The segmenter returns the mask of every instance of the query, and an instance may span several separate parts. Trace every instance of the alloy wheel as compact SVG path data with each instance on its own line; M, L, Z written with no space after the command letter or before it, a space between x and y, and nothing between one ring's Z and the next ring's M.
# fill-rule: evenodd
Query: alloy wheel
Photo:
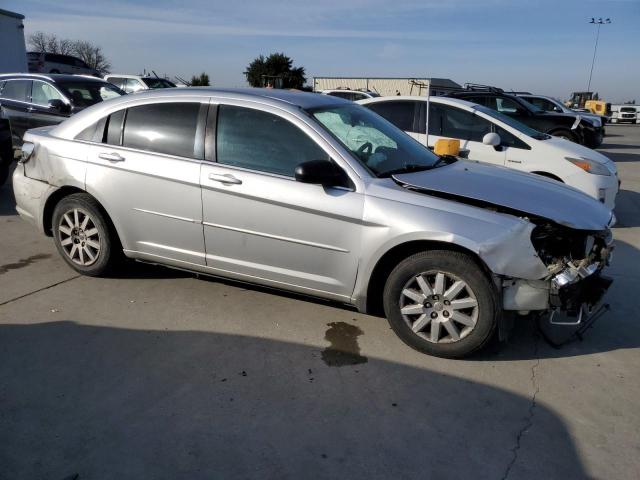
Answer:
M402 317L405 322L415 334L432 343L451 343L459 341L471 333L475 327L478 319L478 304L476 296L467 283L451 273L439 271L429 271L418 275L409 280L401 291L399 304Z
M74 208L62 214L58 227L60 244L67 255L73 262L79 265L86 266L92 265L99 257L101 246L99 231L91 217L86 211L80 208Z

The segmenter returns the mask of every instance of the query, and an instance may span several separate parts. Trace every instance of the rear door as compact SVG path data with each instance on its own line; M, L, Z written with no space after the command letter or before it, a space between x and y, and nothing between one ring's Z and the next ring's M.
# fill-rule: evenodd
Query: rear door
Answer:
M300 162L330 158L330 150L317 133L289 114L274 107L263 106L263 111L249 105L222 105L214 107L218 112L216 124L206 129L217 133L214 146L207 145L207 153L218 162L204 163L201 175L204 231L208 266L226 275L323 296L348 299L353 292L359 257L364 199L362 193L350 188L331 187L297 182L294 177L294 169Z
M97 126L93 139L96 143L90 150L86 179L87 190L98 198L114 220L121 236L124 248L134 255L151 260L159 259L177 266L204 265L205 261L202 225L202 205L200 189L200 165L203 158L204 128L209 98L190 97L186 99L147 103L114 112Z
M30 116L32 108L30 104L31 85L32 81L23 79L17 79L13 80L7 80L0 95L0 103L2 111L2 117L8 120L11 131L13 146L19 148L22 144L22 139L26 130L30 127Z

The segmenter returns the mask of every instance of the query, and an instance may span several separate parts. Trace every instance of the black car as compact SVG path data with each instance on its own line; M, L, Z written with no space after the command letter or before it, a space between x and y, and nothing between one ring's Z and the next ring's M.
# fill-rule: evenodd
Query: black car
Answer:
M9 74L0 76L0 186L6 181L11 163L22 144L22 138L26 130L33 128L58 124L73 114L89 106L112 97L124 95L124 92L113 85L101 79L83 76L52 74L48 75L30 74Z
M579 113L571 114L546 112L523 99L514 95L509 94L498 88L467 84L464 90L448 93L449 97L462 99L485 106L510 116L527 125L541 132L560 137L594 148L602 143L602 132L588 120L584 118L579 118Z

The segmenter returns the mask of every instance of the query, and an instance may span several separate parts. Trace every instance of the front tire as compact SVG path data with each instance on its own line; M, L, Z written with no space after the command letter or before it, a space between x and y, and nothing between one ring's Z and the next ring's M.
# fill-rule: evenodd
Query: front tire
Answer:
M394 332L409 346L421 352L440 357L459 358L467 356L483 347L490 339L496 328L500 311L497 293L491 281L471 256L459 252L436 250L417 253L402 261L391 273L386 283L383 296L385 314Z
M550 134L557 137L566 139L575 143L580 143L577 138L575 134L568 130L557 130Z
M56 206L53 213L52 226L54 241L61 256L73 269L84 275L91 276L102 276L112 271L122 255L122 251L117 236L96 200L86 193L76 193L63 198Z

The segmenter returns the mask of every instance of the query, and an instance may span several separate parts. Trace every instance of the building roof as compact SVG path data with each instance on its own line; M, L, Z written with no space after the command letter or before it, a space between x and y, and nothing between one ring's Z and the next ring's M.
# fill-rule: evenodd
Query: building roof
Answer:
M10 11L2 9L0 9L0 15L11 17L21 20L22 20L26 17L24 15Z

